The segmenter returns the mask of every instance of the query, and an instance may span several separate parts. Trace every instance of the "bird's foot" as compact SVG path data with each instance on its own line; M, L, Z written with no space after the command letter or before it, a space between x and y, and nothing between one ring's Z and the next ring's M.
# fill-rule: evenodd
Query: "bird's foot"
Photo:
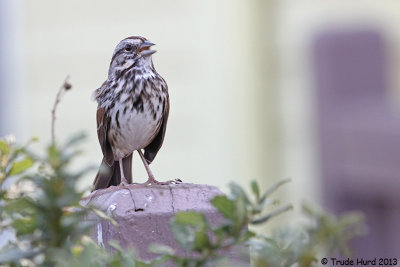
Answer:
M125 179L127 178L122 177L121 181L122 182L118 185L122 187L127 187L129 184L127 180Z
M147 185L164 185L177 184L182 183L182 180L178 178L173 180L169 180L164 182L160 182L158 181L153 177L149 177L147 181L142 184Z

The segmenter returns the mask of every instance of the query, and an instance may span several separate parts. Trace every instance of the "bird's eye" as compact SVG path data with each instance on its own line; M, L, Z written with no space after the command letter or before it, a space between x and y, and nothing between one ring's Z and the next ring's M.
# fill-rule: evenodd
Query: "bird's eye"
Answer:
M133 46L131 44L127 44L125 47L125 51L130 52L133 50Z

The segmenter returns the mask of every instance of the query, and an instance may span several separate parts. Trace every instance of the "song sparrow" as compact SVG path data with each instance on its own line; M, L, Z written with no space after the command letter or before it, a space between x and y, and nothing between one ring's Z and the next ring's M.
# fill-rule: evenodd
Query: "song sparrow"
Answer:
M164 184L156 181L149 167L163 143L169 111L169 96L166 81L155 71L151 56L156 51L149 48L154 45L145 38L137 36L132 36L121 41L114 50L109 69L108 78L93 94L93 98L98 101L97 116L97 129L98 137L103 154L103 158L100 168L94 181L94 190L115 185L132 183L132 155L134 151L138 151L149 177L146 184ZM144 148L144 154L140 150Z

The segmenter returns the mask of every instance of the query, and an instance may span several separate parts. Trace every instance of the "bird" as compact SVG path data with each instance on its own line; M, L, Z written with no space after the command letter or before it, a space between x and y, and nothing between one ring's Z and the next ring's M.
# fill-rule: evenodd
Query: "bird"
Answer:
M97 133L103 156L101 164L93 183L93 190L103 189L112 186L125 186L132 183L132 154L137 151L143 163L148 175L148 179L144 184L148 185L157 184L165 184L169 182L160 182L156 180L149 166L156 156L163 143L166 130L170 106L167 82L156 72L151 56L157 51L151 49L155 44L140 36L131 36L120 41L114 50L109 68L107 80L97 89L93 92L92 97L98 104L96 113L97 121Z

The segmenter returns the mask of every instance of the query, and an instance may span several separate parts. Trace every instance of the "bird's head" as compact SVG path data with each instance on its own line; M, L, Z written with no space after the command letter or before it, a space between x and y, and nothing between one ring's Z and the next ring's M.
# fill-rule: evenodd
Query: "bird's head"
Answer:
M138 36L132 36L122 40L116 47L114 51L110 65L109 75L114 72L120 71L134 67L140 69L153 68L152 60L151 55L157 51L149 49L155 44L147 40L146 38Z

